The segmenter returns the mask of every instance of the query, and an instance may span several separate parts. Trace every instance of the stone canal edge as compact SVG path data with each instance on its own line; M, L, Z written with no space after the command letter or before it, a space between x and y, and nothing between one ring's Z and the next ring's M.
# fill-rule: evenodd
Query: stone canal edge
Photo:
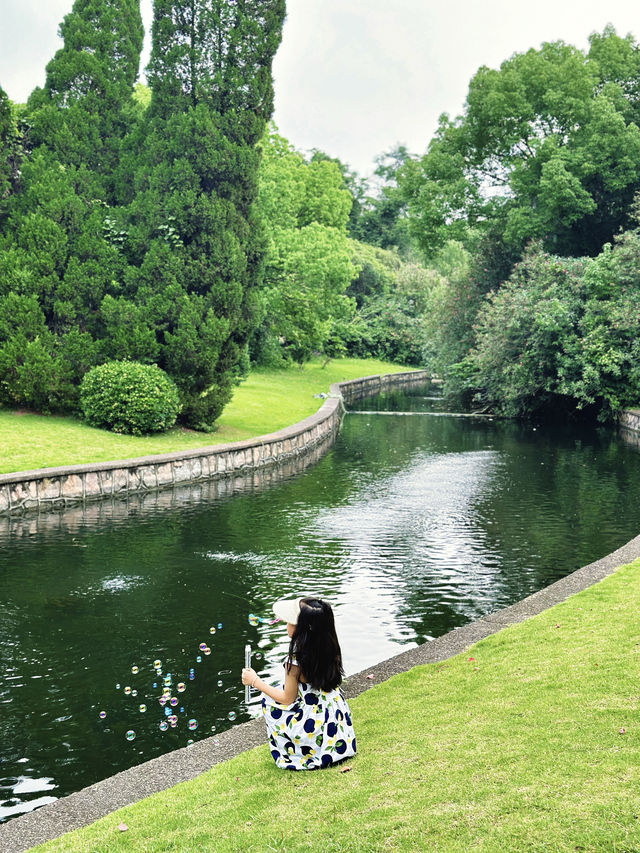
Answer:
M339 430L344 410L344 403L392 389L405 389L428 382L430 375L425 369L364 377L331 385L329 394L318 395L326 398L316 413L297 423L273 433L242 441L170 453L98 463L80 464L5 474L0 474L0 517L16 517L111 499L121 500L133 495L143 495L186 485L225 480L283 466L293 460L303 460L322 444L326 449Z

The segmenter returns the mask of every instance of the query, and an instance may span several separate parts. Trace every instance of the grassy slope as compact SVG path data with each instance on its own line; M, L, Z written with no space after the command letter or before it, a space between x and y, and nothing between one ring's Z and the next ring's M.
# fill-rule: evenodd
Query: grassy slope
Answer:
M353 851L430 851L458 853L465 851L640 851L640 725L638 718L640 655L640 631L636 614L640 606L640 559L589 589L529 621L498 633L444 664L419 667L375 687L351 702L360 750L346 774L338 768L312 773L288 773L275 769L265 745L215 767L198 778L119 811L82 830L38 848L42 851L199 851ZM122 833L116 829L121 820L130 828Z
M163 434L145 437L123 436L85 426L81 421L71 417L46 416L0 410L0 474L86 462L114 460L200 447L245 439L272 432L301 420L316 411L321 403L312 394L328 390L330 383L367 375L402 371L407 368L375 360L343 359L330 362L323 370L319 361L287 370L255 370L240 386L219 420L217 432L210 434L175 429Z

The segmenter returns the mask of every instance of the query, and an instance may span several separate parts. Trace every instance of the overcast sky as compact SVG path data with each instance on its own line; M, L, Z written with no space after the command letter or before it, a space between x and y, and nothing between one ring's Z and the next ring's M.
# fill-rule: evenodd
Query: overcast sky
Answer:
M282 44L274 65L276 93L275 120L283 134L299 149L319 148L339 158L365 176L372 171L374 158L400 141L416 153L423 153L443 111L456 115L462 110L469 80L480 65L496 67L510 55L558 38L585 49L589 34L612 22L619 34L640 36L640 5L637 0L499 0L433 0L289 0ZM0 84L14 101L24 101L34 86L43 84L45 64L61 44L56 34L59 22L72 6L72 0L0 0ZM140 0L146 25L150 22L151 0Z

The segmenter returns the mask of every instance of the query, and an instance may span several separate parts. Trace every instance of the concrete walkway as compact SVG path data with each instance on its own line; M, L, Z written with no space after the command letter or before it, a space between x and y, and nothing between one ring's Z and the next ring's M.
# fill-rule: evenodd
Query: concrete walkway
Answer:
M0 825L0 853L18 853L92 822L122 807L195 777L215 764L224 761L265 742L265 727L262 719L255 719L215 736L141 764L32 812ZM620 566L640 557L640 535L624 546L603 558L582 568L516 604L498 611L420 646L411 649L352 676L345 681L344 688L347 698L353 698L373 685L420 664L440 662L461 652L474 643L510 625L521 622L601 580Z

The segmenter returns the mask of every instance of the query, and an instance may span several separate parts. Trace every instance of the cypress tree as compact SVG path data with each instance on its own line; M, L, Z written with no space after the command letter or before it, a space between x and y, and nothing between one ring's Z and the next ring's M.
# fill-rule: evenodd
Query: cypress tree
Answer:
M107 184L118 162L120 143L127 132L132 110L133 87L137 77L144 34L138 0L75 0L72 9L60 25L60 34L65 43L47 65L44 89L35 89L27 103L32 124L31 141L34 147L45 145L61 164L87 167L91 172L107 177Z
M246 358L246 342L257 321L256 292L263 268L263 239L255 206L259 157L257 146L273 108L272 59L280 42L286 0L156 0L154 5L153 40L149 77L152 92L145 154L138 170L132 216L131 246L138 269L129 277L130 287L145 304L147 320L155 325L161 366L170 373L180 388L186 424L208 429L231 397L233 383Z
M105 297L108 305L122 293L126 266L117 211L110 209L112 175L124 132L141 50L143 33L137 0L77 0L59 28L65 43L48 65L45 87L32 93L27 105L28 145L30 152L21 167L20 191L9 199L4 237L0 238L0 402L44 410L67 410L75 405L79 380L89 367L109 354L109 326L102 313Z

